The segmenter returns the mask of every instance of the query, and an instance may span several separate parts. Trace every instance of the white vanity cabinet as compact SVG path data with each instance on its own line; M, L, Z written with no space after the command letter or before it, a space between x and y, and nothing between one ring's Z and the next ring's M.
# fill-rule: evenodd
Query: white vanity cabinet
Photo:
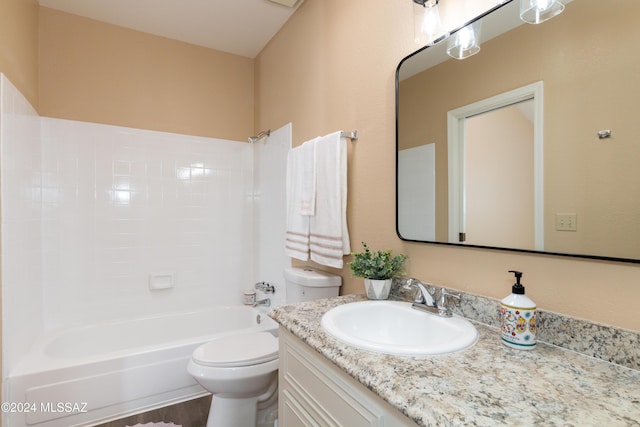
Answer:
M409 426L416 427L415 423L315 351L285 329L281 327L279 333L280 346L279 351L279 426L284 427L315 426L344 426L348 427L369 426Z

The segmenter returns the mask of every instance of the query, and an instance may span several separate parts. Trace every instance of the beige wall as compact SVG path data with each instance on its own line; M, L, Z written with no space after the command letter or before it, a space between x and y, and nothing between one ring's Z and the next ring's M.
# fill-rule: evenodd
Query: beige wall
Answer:
M394 72L399 61L413 50L412 6L410 1L379 1L373 7L369 1L307 0L256 60L256 128L275 127L289 120L293 122L295 146L309 138L338 129L358 129L362 137L349 146L349 209L348 218L353 249L359 249L359 242L365 240L374 248L389 248L409 255L408 275L463 290L499 298L509 293L512 280L506 270L515 269L523 271L527 292L542 308L632 329L640 329L640 319L636 314L640 304L640 267L629 264L583 260L563 257L524 254L403 242L395 235L395 173ZM341 272L346 281L342 293L363 292L361 279L351 278L347 267ZM493 63L494 70L498 71L498 61Z
M253 60L107 24L47 8L40 8L40 73L40 114L44 116L235 140L245 140L253 134Z
M0 0L0 72L4 73L29 101L34 108L38 108L38 83L37 79L38 73L38 6L36 0Z

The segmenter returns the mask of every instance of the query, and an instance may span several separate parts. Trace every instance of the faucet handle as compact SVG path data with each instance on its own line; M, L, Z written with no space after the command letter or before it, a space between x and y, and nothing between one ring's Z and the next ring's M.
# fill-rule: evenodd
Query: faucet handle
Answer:
M417 279L413 278L407 278L405 279L400 279L405 283L402 285L402 289L409 291L413 290L413 296L414 302L418 303L422 303L422 296L418 287L414 282L418 282Z
M396 279L400 281L400 283L404 282L403 286L402 284L402 289L406 290L410 290L412 287L413 281L417 279L411 278L398 278Z
M263 281L262 281L255 284L255 289L260 290L267 294L271 294L275 293L275 287L271 284L267 282Z
M452 315L452 306L458 306L461 300L461 295L458 293L452 293L442 287L440 297L438 303L438 308L442 316L449 317ZM453 298L455 301L451 302Z

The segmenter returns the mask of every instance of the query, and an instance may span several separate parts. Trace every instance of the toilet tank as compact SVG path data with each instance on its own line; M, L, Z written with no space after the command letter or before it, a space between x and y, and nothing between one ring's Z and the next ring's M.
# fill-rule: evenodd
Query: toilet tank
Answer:
M340 276L307 268L294 267L284 268L284 274L286 289L286 295L287 303L294 303L338 296L339 294L339 289L342 283L342 279Z

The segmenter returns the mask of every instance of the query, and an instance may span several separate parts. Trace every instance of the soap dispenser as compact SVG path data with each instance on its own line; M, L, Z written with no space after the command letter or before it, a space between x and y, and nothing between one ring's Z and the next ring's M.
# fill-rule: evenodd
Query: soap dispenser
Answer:
M509 272L515 275L516 282L512 287L512 293L506 297L501 302L501 324L502 342L506 345L513 348L524 350L530 350L534 348L536 344L536 304L529 298L525 294L525 287L521 284L522 272L511 270Z

